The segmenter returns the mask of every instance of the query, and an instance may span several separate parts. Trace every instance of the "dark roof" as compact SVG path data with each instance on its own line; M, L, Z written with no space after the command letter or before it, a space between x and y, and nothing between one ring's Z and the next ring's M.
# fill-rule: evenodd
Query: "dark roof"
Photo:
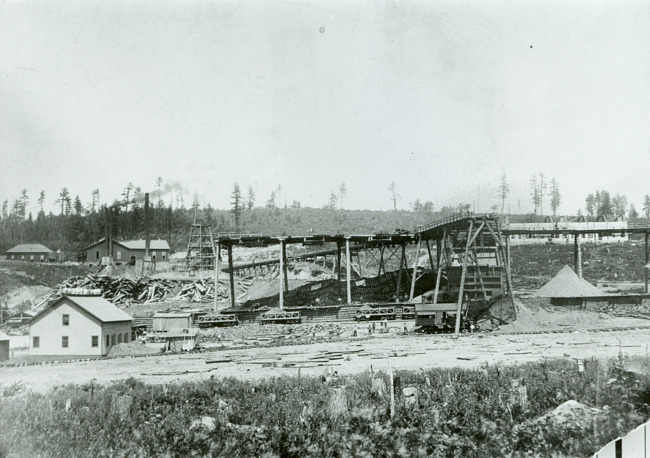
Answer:
M121 309L100 296L64 296L36 315L32 320L32 322L38 321L42 315L64 299L68 299L85 311L96 318L103 323L110 322L133 321L132 317Z
M53 251L45 246L41 244L20 244L8 250L6 253L53 253Z

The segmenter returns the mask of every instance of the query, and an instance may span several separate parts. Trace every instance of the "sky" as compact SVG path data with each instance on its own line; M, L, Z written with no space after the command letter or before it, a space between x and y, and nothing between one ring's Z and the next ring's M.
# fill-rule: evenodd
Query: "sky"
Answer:
M13 202L25 188L31 200L27 210L37 213L39 191L45 191L45 211L60 212L55 201L63 186L87 204L93 189L100 189L100 202L113 202L130 182L146 191L154 191L157 177L182 192L187 207L195 194L215 208L229 208L234 183L255 189L257 205L263 205L279 184L287 204L297 199L303 206L322 207L343 182L347 187L343 208L383 210L392 209L388 188L393 181L400 196L396 206L406 209L416 199L433 201L437 208L463 202L482 212L499 202L497 187L504 173L511 188L505 207L515 214L532 212L529 176L541 173L557 180L562 197L560 214L575 214L589 193L602 189L626 195L639 209L650 190L650 3L641 1L340 1L144 1L54 0L50 2L5 0L0 5L0 200Z

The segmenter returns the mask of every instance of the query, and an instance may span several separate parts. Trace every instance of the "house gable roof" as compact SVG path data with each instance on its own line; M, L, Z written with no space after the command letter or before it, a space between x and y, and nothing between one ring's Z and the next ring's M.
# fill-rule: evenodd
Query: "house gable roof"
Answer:
M6 251L6 253L53 253L53 251L45 246L41 244L20 244Z
M133 319L130 315L100 296L64 296L40 312L32 319L32 323L36 322L48 312L57 306L66 299L102 323L115 322L132 321Z
M138 240L117 242L122 245L131 250L145 250L146 244L146 240ZM166 240L150 240L150 250L169 250L170 248Z

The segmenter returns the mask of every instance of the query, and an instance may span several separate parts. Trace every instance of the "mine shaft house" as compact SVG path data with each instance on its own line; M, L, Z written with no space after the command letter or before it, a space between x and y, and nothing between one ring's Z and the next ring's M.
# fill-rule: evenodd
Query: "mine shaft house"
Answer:
M34 355L78 355L101 356L108 354L112 346L121 343L128 343L131 339L132 317L100 296L77 295L65 295L32 318L30 326L30 353Z
M52 250L41 244L21 244L12 248L6 252L6 260L15 260L43 262L47 262L49 257L54 256L54 252Z
M113 240L111 244L112 248L110 254L116 263L128 263L137 260L145 259L146 244L145 240L119 241ZM169 260L170 247L166 240L151 240L149 252L152 261L157 262L164 262ZM102 257L108 256L105 239L102 239L84 249L85 255L85 261L89 263L97 263L101 261Z

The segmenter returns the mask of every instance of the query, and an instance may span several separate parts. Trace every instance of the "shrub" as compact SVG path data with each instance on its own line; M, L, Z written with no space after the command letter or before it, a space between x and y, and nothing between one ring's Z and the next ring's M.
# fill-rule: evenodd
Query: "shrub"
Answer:
M383 377L388 387L388 375L368 373L337 379L331 384L322 383L320 378L281 377L254 382L230 378L162 385L148 385L134 378L108 385L63 386L45 394L4 391L5 396L0 402L0 456L191 456L427 456L584 455L593 453L604 444L640 424L650 409L650 381L644 377L634 377L603 362L588 361L585 373L579 373L573 362L561 360L503 367L486 365L474 370L448 369L396 373L402 387L412 386L418 389L417 403L407 405L397 391L395 417L391 418L389 397L371 394L372 378ZM608 415L596 416L596 424L557 424L539 418L569 398L606 411ZM345 387L346 415L331 417L327 409L333 387ZM204 416L216 417L215 429L189 428L193 421ZM528 402L522 405L513 386L513 380L526 389Z

